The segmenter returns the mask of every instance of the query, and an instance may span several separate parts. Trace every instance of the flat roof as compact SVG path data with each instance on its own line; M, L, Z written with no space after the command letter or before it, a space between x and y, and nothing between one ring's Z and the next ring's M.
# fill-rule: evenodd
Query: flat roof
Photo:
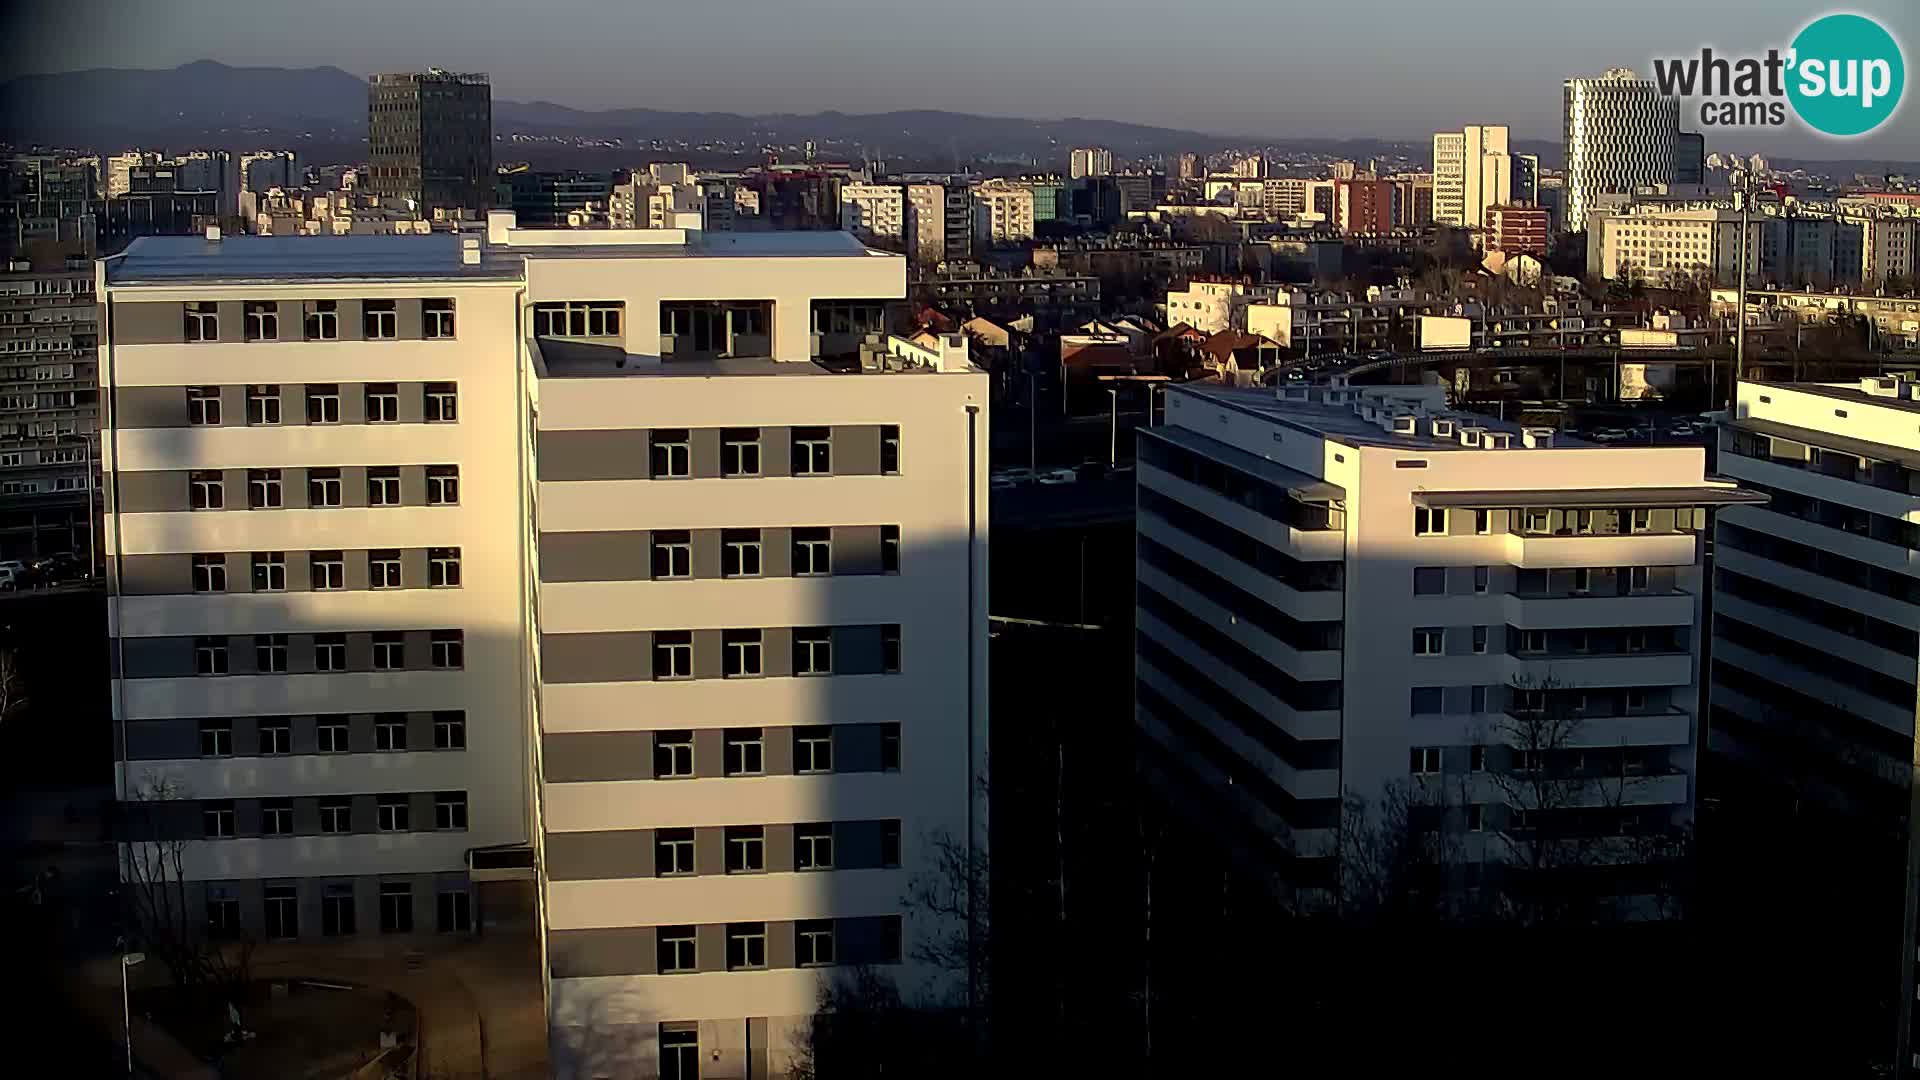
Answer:
M1411 494L1414 504L1429 507L1491 509L1510 507L1564 507L1568 506L1641 507L1765 504L1770 498L1762 493L1743 490L1728 482L1676 487L1581 489L1517 489L1486 491L1439 491L1417 490Z
M1186 428L1169 426L1137 429L1146 437L1193 450L1237 470L1282 487L1304 502L1321 502L1344 499L1346 494L1343 487L1286 467Z
M1797 392L1859 404L1915 412L1920 412L1920 401L1890 396L1884 397L1870 394L1859 389L1857 382L1850 384L1761 382L1742 379L1744 385L1765 389Z
M1900 465L1920 471L1920 453L1887 444L1858 439L1818 429L1812 429L1755 418L1742 418L1725 422L1733 428L1771 437L1782 438L1844 453L1870 460Z
M1464 446L1455 439L1435 437L1429 433L1399 434L1386 431L1345 406L1277 399L1272 388L1250 388L1186 384L1177 390L1275 423L1324 436L1349 445L1428 451L1459 451L1486 453L1481 448ZM1517 451L1522 425L1479 414L1448 412L1440 417L1464 425L1513 435ZM1554 449L1611 449L1601 444L1589 443L1555 431ZM1352 387L1357 392L1369 387Z

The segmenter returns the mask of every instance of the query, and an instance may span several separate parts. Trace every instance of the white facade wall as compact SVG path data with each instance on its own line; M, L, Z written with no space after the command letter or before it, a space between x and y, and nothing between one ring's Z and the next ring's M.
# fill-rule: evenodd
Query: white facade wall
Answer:
M906 213L904 190L898 185L874 184L846 184L841 189L841 205L842 227L863 239L900 242L904 236Z

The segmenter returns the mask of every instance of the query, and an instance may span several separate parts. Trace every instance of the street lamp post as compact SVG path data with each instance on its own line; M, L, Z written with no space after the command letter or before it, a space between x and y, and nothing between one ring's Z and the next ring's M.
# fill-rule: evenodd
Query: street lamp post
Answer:
M126 1059L127 1073L130 1077L134 1074L134 1061L132 1044L129 981L129 968L144 962L145 956L143 952L124 953L120 959L123 996L123 1020L126 1042Z
M1110 470L1117 465L1117 420L1118 410L1117 387L1108 387L1111 403L1110 426L1110 457L1109 464Z

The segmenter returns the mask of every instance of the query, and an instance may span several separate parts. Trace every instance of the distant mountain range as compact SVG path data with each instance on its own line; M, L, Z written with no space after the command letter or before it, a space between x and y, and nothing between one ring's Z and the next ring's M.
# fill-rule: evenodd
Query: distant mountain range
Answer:
M1089 118L1034 120L926 110L865 114L839 113L749 115L645 109L583 110L549 102L494 100L495 134L519 137L495 154L498 160L527 159L542 167L614 167L649 159L648 140L755 147L816 142L829 160L873 154L896 166L945 167L978 160L1033 161L1060 167L1071 145L1104 145L1127 158L1266 143L1284 150L1364 160L1374 156L1428 157L1426 141L1304 139L1197 132ZM337 67L300 68L240 67L200 60L168 70L99 69L19 77L0 84L0 142L113 151L136 146L175 148L222 146L239 149L296 146L316 161L358 161L365 152L367 81ZM1920 171L1914 163L1874 161L1789 162L1817 166L1836 174ZM1544 166L1560 166L1560 143L1521 140L1515 149L1539 154ZM697 164L711 164L729 154L679 153Z

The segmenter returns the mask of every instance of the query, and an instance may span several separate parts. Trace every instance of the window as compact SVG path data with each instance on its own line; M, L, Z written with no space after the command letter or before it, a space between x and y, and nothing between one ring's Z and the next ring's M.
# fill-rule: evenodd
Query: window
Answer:
M833 836L831 823L797 825L795 831L796 870L824 870L833 868Z
M726 872L731 873L743 873L760 872L764 870L765 831L762 826L734 826L725 829Z
M306 398L308 423L312 425L340 424L340 393L337 384L306 384Z
M366 340L378 340L393 339L397 337L397 317L396 302L392 300L365 300L363 304L363 333Z
M1635 653L1647 651L1648 641L1647 633L1643 630L1629 630L1625 637L1625 651L1629 653Z
M1629 586L1631 591L1644 591L1650 588L1650 568L1645 566L1636 566L1629 569Z
M696 929L691 926L659 927L657 932L658 948L658 971L663 974L692 972L696 970ZM695 1076L691 1071L686 1076Z
M892 475L900 473L900 428L896 425L882 425L880 433L881 437L880 452L880 473Z
M1466 806L1466 831L1476 833L1484 831L1484 805L1475 803Z
M1570 633L1572 652L1583 654L1591 651L1591 634L1585 630L1575 630Z
M882 669L885 673L900 673L902 663L901 640L901 627L897 624L885 624L881 627Z
M653 636L652 676L657 680L683 679L692 678L692 644L690 631L658 631Z
M249 506L253 509L267 509L280 508L284 505L281 470L277 469L255 469L248 472L248 484Z
M1544 509L1528 509L1523 512L1523 532L1531 534L1545 534L1551 532L1551 516L1549 511Z
M826 675L832 673L832 638L830 629L822 627L795 628L793 643L793 672L796 676L813 675Z
M376 549L368 552L369 577L370 589L397 589L402 587L401 555L397 549Z
M791 471L794 476L819 475L831 474L831 430L825 427L799 427L793 429L792 439Z
M763 731L759 728L729 728L724 732L725 762L725 776L756 776L764 773L764 750Z
M405 666L404 634L396 631L383 631L372 634L372 666L374 670L402 670Z
M208 719L200 721L200 754L204 757L224 757L233 755L231 719Z
M901 729L898 722L880 724L880 735L881 751L880 755L882 771L899 771L901 767Z
M657 731L654 737L654 775L656 779L686 778L693 776L693 733L687 730Z
M1635 533L1646 532L1650 530L1650 511L1645 509L1635 509L1630 512L1630 532Z
M424 419L430 423L457 423L458 409L456 384L449 382L426 383L423 391L424 397Z
M271 674L286 673L288 669L288 635L284 634L255 635L256 671L261 674Z
M344 557L341 551L315 551L310 554L311 586L314 591L336 591L344 589Z
M1537 630L1521 630L1520 635L1519 652L1524 653L1544 653L1547 649L1547 636L1545 631Z
M1410 711L1414 714L1437 714L1444 711L1444 697L1443 688L1436 686L1429 687L1412 687L1410 695Z
M410 933L413 928L413 903L411 882L381 882L379 894L380 914L380 928L382 933Z
M794 765L796 773L821 773L830 772L832 768L832 728L828 726L807 726L796 728L794 734Z
M328 936L349 936L356 932L355 898L352 884L327 884L322 895L322 933Z
M655 478L684 478L690 476L690 434L687 429L660 429L650 433L650 477Z
M386 713L377 715L374 726L375 750L383 752L399 752L407 750L407 722L404 714Z
M1469 757L1470 771L1475 772L1484 772L1486 768L1486 746L1482 744L1476 744L1470 747Z
M439 750L461 750L466 748L464 713L455 711L435 712L433 717L434 733L434 749Z
M1447 510L1442 508L1415 507L1414 512L1415 523L1414 528L1415 534L1419 536L1428 536L1445 535L1447 531Z
M1477 594L1486 594L1490 587L1490 566L1475 566L1473 572L1473 591Z
M830 965L834 963L834 925L832 920L803 920L796 923L796 963L801 967Z
M195 669L197 675L224 675L228 673L228 644L226 638L214 636L203 636L195 638Z
M345 753L350 751L348 720L343 716L320 716L316 722L316 743L320 753Z
M278 341L278 319L277 304L270 302L247 302L244 306L244 336L246 341Z
M220 593L226 591L226 564L224 555L214 554L199 554L192 557L192 579L193 591L197 593Z
M398 506L401 502L401 493L400 470L396 467L375 467L367 469L368 506Z
M188 417L189 424L195 426L218 426L221 422L221 406L220 389L216 387L187 387Z
M252 556L252 590L256 592L280 592L286 590L286 578L285 557L283 552L254 552Z
M428 548L429 587L437 588L452 588L461 586L461 548Z
M723 676L728 677L752 677L762 674L762 633L756 629L723 630L722 637Z
M441 339L455 337L454 301L449 298L434 298L423 300L423 336L428 339Z
M207 839L231 838L236 835L236 818L234 806L231 801L221 800L202 803L204 834Z
M458 467L450 465L427 466L426 473L427 505L457 505L459 501L459 490Z
M298 936L298 905L296 888L289 886L269 886L264 889L264 935L270 939L290 939Z
M191 473L189 483L190 507L194 510L219 510L224 508L224 482L219 471L196 471Z
M750 970L764 968L766 964L766 927L764 923L733 923L726 926L727 970Z
M700 1052L697 1029L694 1025L677 1025L661 1024L659 1036L660 1056L660 1080L699 1080L698 1064ZM688 968L674 970L692 970Z
M722 431L722 452L721 467L723 477L748 477L761 475L761 461L760 431L756 428L729 428Z
M831 574L831 530L827 528L799 528L792 531L792 569L795 576L810 576Z
M727 577L756 577L760 575L762 563L761 535L759 529L728 529L722 531L722 576Z
M470 894L464 890L447 890L437 893L437 930L441 933L468 933L472 928Z
M241 930L240 902L228 886L208 886L207 902L208 934L216 938L226 938L238 935Z
M308 470L308 485L309 507L314 508L335 508L343 505L343 491L340 471L335 468L315 468Z
M1473 511L1474 517L1475 533L1479 535L1487 535L1491 533L1491 524L1492 514L1491 510L1480 509Z
M1572 572L1572 591L1576 594L1584 594L1591 591L1591 570L1587 568L1575 568Z
M694 838L692 829L664 829L655 831L655 871L657 876L684 876L694 874Z
M1488 646L1488 626L1479 625L1472 628L1472 653L1477 654L1486 654Z
M1512 753L1511 763L1514 771L1523 773L1539 771L1542 765L1543 753L1540 749L1514 749Z
M616 337L620 336L624 304L620 302L603 302L538 303L534 308L534 332L536 336L559 337Z
M338 302L332 300L310 301L305 305L304 318L304 329L306 341L329 341L338 339Z
M1444 628L1416 628L1413 632L1413 651L1415 656L1437 656L1444 654Z
M394 423L398 421L398 387L392 383L371 383L365 387L365 418L367 423Z
M900 527L896 525L881 526L881 561L883 573L896 574L900 572Z
M1441 771L1441 747L1413 747L1410 753L1410 771L1415 775L1425 775L1436 774Z
M1446 569L1442 567L1415 567L1413 573L1413 591L1415 595L1439 595L1445 593L1446 583Z
M465 830L468 826L468 810L466 793L461 791L454 792L440 792L435 794L435 828L441 830Z
M901 864L901 823L895 819L882 823L880 861L883 868L898 868Z
M409 800L405 794L398 795L381 795L377 797L376 828L382 832L404 832L409 830Z
M1625 707L1630 712L1635 712L1643 710L1648 706L1645 689L1635 688L1629 688L1625 695Z
M691 577L691 534L684 530L658 530L650 534L652 574L654 580L684 579Z
M185 304L184 322L185 338L188 342L210 342L219 340L218 325L217 304L212 302L197 302Z
M430 633L430 661L433 668L450 670L464 668L464 633L459 630L435 630Z

